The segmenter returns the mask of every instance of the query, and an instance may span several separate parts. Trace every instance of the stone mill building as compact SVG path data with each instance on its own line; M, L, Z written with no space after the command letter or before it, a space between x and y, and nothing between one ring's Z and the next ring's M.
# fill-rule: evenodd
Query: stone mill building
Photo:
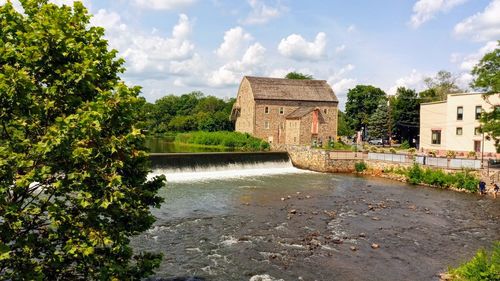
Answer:
M237 98L232 110L231 118L235 123L235 131L247 133L275 144L300 145L309 145L314 142L325 143L330 139L335 140L337 135L338 100L333 91L325 80L302 80L258 77L245 76L242 80L238 91Z

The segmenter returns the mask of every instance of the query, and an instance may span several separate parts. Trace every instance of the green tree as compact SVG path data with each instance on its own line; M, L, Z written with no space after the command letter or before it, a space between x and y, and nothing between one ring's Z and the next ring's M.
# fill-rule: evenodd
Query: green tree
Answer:
M17 13L9 2L0 7L0 237L0 280L123 280L138 279L149 274L159 264L160 256L148 253L134 254L129 244L130 237L148 229L154 221L149 207L158 207L162 199L155 194L163 184L164 178L158 177L148 181L148 158L144 150L144 136L134 127L139 110L145 101L138 97L139 87L127 87L118 76L123 70L123 60L116 58L116 51L108 51L107 41L103 39L104 29L88 25L90 17L81 2L76 2L73 7L48 4L46 0L21 0L25 13Z
M433 77L427 77L423 80L427 87L427 90L423 92L425 97L429 100L425 100L426 102L435 101L446 100L448 94L457 93L462 91L456 84L457 77L451 73L445 70L441 70Z
M473 68L472 73L475 77L471 85L474 88L479 89L485 92L483 97L494 109L488 112L483 112L481 119L482 127L482 131L488 134L488 137L494 139L497 152L500 152L500 105L490 102L489 98L494 95L498 96L500 92L500 41L496 41L498 42L497 48L491 52L484 55L478 64Z
M313 78L313 76L308 74L305 74L297 72L290 72L284 77L287 79L291 79L308 80L312 80Z
M373 138L379 138L384 139L388 134L388 122L389 114L388 110L387 101L383 99L381 99L377 108L375 112L371 115L369 119L368 132L369 136Z
M361 127L366 127L367 123L368 125L369 118L376 110L381 100L385 100L386 96L385 92L378 88L368 85L357 85L357 86L349 90L347 96L347 101L345 109L345 112L349 119L349 127L357 131L361 130Z
M408 89L403 87L397 89L395 97L391 101L392 116L394 132L401 144L405 140L413 146L416 145L413 139L417 140L419 132L420 110L420 100L418 95L415 90Z
M338 135L341 136L351 136L355 134L354 130L349 127L349 122L348 117L345 113L340 110L338 110Z

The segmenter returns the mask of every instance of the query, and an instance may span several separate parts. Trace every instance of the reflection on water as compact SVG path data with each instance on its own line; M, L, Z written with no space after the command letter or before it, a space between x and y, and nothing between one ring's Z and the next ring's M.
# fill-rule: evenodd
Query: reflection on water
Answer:
M370 280L438 280L436 274L471 257L479 247L491 247L492 241L500 240L500 204L496 201L477 196L422 187L416 187L381 179L370 179L346 175L311 173L273 174L263 170L261 175L227 177L223 179L204 178L193 181L171 180L159 193L165 200L160 209L152 210L157 219L153 228L133 240L133 245L137 250L158 251L164 253L164 259L157 273L157 278L167 278L196 276L208 280L258 280L256 276L269 276L270 280L334 280ZM373 243L379 244L379 248L372 248Z
M174 143L172 138L159 138L147 137L146 140L146 146L150 151L148 152L155 153L185 153L192 152L190 153L199 152L225 152L234 151L234 149L214 147L193 146L186 144Z

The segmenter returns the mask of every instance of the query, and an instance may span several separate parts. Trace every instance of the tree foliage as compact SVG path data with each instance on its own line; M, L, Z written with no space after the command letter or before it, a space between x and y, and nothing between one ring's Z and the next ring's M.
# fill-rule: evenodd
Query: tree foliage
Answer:
M391 100L394 134L399 138L400 144L405 140L414 147L415 143L412 141L418 138L419 131L420 107L420 100L418 95L415 90L408 89L403 87L397 89L395 97Z
M312 80L313 78L313 76L308 74L305 74L297 72L290 72L284 77L287 79L293 79Z
M0 279L13 280L80 280L137 279L151 273L153 268L159 264L160 257L149 253L134 255L129 244L129 237L148 229L154 220L149 208L159 206L161 199L155 194L163 183L163 176L147 182L148 160L143 148L144 136L134 127L143 101L138 97L139 87L126 87L118 76L123 70L123 60L116 58L116 51L108 51L103 28L89 27L89 15L81 3L77 1L73 7L48 4L46 0L22 0L24 13L17 13L10 3L0 6L0 218Z
M493 95L500 95L500 41L497 40L498 44L496 49L489 53L485 54L478 64L473 69L471 73L476 76L471 84L472 87L485 91L484 97L487 102L489 102L489 97ZM495 142L496 150L500 153L500 104L492 104L493 110L487 112L483 112L481 119L482 127L482 131L488 134Z
M500 39L497 43L497 47L493 51L486 54L483 57L471 72L475 77L471 84L473 88L481 90L489 95L496 94L500 93Z
M349 123L348 117L345 113L340 110L338 110L338 135L341 136L351 136L355 134L354 130L350 128Z
M381 100L385 100L386 96L385 92L380 89L373 86L367 85L357 85L357 86L349 90L347 96L347 101L345 109L345 112L349 119L350 124L350 128L355 130L359 130L367 125L369 121L369 117L376 111Z
M446 100L448 94L457 93L462 91L456 84L457 77L451 73L445 70L441 70L433 77L428 77L423 80L428 89L422 92L422 97L425 97L425 102Z
M145 103L141 111L142 118L140 123L140 127L147 130L149 134L162 134L168 131L184 132L197 130L206 131L229 131L234 130L234 125L229 118L234 101L234 99L230 99L226 101L213 96L205 96L200 92L193 92L181 95L182 96L170 95L165 96L159 99L154 103Z
M389 125L388 122L389 114L388 110L387 101L381 99L377 108L375 112L369 117L368 134L373 138L379 138L384 139L388 134Z

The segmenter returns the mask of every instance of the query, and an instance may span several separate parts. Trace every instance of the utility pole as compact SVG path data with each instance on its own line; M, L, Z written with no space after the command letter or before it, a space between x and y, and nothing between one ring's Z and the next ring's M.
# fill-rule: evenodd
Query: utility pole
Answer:
M484 154L484 143L485 139L484 132L483 133L482 129L481 127L482 134L481 153L481 168L483 168Z
M389 147L393 146L392 145L392 118L390 102L390 96L387 102L388 108L388 133ZM383 144L383 139L382 142Z

